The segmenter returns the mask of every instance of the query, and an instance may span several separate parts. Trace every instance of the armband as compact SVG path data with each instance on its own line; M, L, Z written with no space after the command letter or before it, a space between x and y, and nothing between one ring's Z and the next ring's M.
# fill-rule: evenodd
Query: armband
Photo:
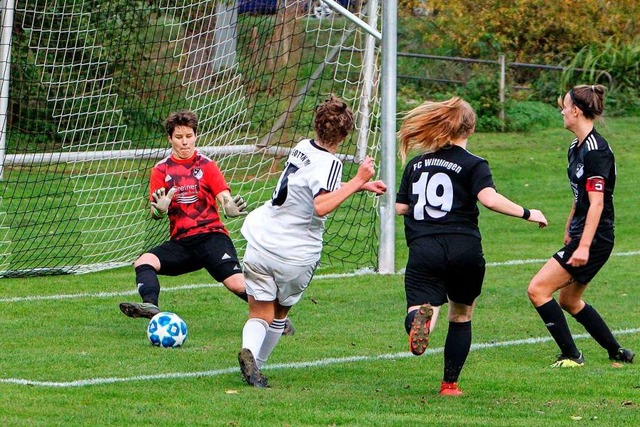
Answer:
M586 191L589 192L604 192L605 184L605 182L603 178L599 177L591 177L586 180Z

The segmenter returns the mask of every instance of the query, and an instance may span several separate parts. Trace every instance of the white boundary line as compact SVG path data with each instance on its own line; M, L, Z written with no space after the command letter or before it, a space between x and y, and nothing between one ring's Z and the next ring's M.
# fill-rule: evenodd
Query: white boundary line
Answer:
M41 381L13 378L0 378L0 383L33 386L61 388L78 387L137 381L164 379L201 377L212 377L230 373L237 372L239 368L226 368L212 371L172 373L126 377L117 377L97 378L65 382L47 381ZM314 361L285 364L275 364L265 368L265 370L296 369L362 361L370 361L413 357L410 352L386 354L375 356L355 356L351 357L322 359ZM67 294L31 296L21 297L0 298L0 303L7 303L88 298L109 298L117 296L137 295L136 289L129 291ZM471 350L502 347L517 345L542 343L550 341L551 337L540 337L509 341L472 344ZM214 284L191 284L180 286L163 288L163 292L171 292L196 289L222 287L220 283ZM377 274L371 269L362 269L353 273L320 275L313 278L316 280L329 279L371 274ZM488 263L486 264L491 267L520 265L546 262L546 259L530 259ZM615 331L614 333L620 335L640 332L640 328ZM640 251L630 251L632 252L614 253L613 256L630 256L639 255ZM427 349L426 354L434 354L443 352L443 347L433 349ZM574 335L576 339L589 338L589 334Z
M0 303L7 303L37 301L88 298L109 298L119 296L123 296L138 295L136 290L109 292L89 293L67 294L16 297L0 298ZM313 280L320 280L359 276L371 274L380 274L369 268L364 268L351 273L330 274L314 276ZM493 262L485 264L488 267L494 267L509 266L531 264L542 264L549 259L526 259L524 260L513 260L501 262ZM162 292L172 292L195 289L212 288L224 286L218 282L213 284L190 284L179 286L162 288ZM640 255L640 251L632 251L628 252L614 253L611 256L631 256ZM391 275L404 274L402 270Z
M213 377L238 372L240 368L234 367L208 371L192 372L180 372L150 375L145 375L126 377L106 377L62 382L54 381L42 381L13 378L0 378L0 383L9 384L55 388L68 388L131 382L164 379L180 379L200 377ZM265 367L264 371L288 369L299 369L313 367L321 367L365 361L374 361L415 357L409 352L383 354L375 356L356 356L337 358L328 358L312 361L276 364ZM498 342L492 342L472 344L471 351L511 346L543 343L551 341L551 337L530 338ZM640 332L640 328L613 331L615 335L631 334ZM425 354L438 354L443 352L443 347L426 350ZM573 335L575 339L590 338L588 334Z

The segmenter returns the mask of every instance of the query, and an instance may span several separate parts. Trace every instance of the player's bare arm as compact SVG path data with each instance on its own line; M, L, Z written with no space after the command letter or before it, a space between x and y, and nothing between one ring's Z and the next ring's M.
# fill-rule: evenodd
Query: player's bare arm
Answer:
M395 210L397 215L406 215L409 211L409 205L407 204L399 203L395 203Z
M564 241L562 242L566 245L567 245L571 242L571 238L569 234L569 229L575 213L575 207L576 209L575 200L572 205L571 210L568 216L565 226Z
M373 176L375 171L373 158L368 157L359 165L357 175L336 190L331 192L326 192L319 195L314 199L314 209L317 215L324 216L330 213L339 207L341 203L345 201L349 196L356 192L363 190L366 185Z
M604 192L590 191L588 193L590 205L586 217L584 229L578 247L566 263L575 267L586 265L589 259L589 251L599 223L604 206Z
M478 199L484 206L493 211L506 215L522 218L530 222L537 222L540 228L546 227L548 225L548 221L541 211L534 209L529 210L511 201L497 192L493 187L486 187L478 193Z

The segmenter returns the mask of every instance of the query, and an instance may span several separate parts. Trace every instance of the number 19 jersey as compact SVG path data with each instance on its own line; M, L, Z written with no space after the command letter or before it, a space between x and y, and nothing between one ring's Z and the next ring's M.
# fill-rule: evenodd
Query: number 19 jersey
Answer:
M397 203L409 205L409 210L404 219L406 240L408 245L417 238L428 235L441 234L470 234L480 238L478 223L479 211L477 205L477 194L486 187L494 187L491 172L487 161L456 145L414 157L406 166L400 184L396 199Z

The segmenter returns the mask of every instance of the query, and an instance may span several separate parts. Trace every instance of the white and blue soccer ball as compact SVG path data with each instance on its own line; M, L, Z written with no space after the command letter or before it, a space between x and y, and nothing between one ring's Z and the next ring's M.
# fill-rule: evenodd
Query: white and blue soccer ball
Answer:
M168 348L182 346L186 339L188 334L186 323L176 314L171 312L160 312L153 316L148 325L147 330L147 334L150 341L153 345Z

